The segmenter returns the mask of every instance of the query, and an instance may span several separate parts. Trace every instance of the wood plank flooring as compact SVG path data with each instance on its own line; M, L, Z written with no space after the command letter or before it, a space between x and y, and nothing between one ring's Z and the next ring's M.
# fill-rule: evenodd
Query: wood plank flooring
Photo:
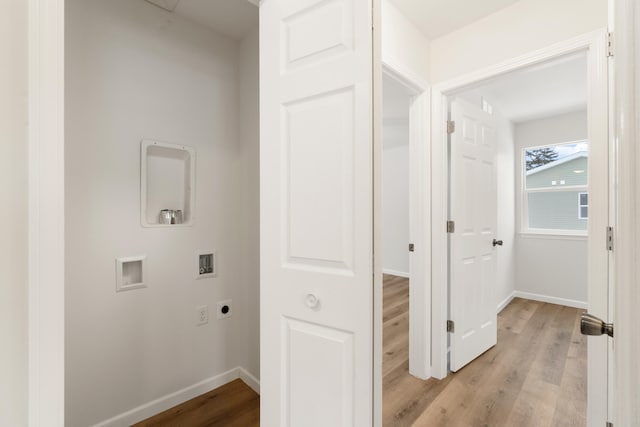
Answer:
M407 279L384 275L383 350L383 426L388 427L405 426L430 427L584 427L586 423L586 382L587 362L586 339L579 332L579 316L582 310L556 305L520 299L516 299L500 313L498 320L498 344L463 369L441 381L433 380L422 381L408 374L408 329L409 291ZM239 379L134 425L138 427L200 427L211 426L250 427L259 426L259 396Z
M587 360L586 339L579 332L579 317L582 310L517 298L500 313L498 320L498 344L463 369L441 381L433 380L422 381L408 374L408 279L384 275L383 323L383 426L494 427L560 427L569 426L584 427L586 423L586 366Z
M195 398L134 425L134 427L254 427L259 426L260 414L259 395L239 379L237 379L223 386Z

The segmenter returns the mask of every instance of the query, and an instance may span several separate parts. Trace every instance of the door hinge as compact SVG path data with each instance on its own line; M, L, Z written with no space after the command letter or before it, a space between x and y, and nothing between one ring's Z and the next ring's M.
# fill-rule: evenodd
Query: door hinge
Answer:
M454 233L455 231L455 221L451 220L448 220L446 224L446 227L447 233Z
M447 332L454 333L455 331L455 322L451 320L447 320L446 327Z
M448 121L447 122L447 134L451 134L455 132L455 121L450 120Z
M613 423L611 422L606 422L606 427L613 427Z
M609 32L607 36L607 57L613 57L614 55L614 34L613 32Z
M415 244L411 243L409 245L409 250L410 252L414 252L414 245Z
M606 242L607 250L609 251L613 251L614 240L613 233L613 227L609 226L606 229Z

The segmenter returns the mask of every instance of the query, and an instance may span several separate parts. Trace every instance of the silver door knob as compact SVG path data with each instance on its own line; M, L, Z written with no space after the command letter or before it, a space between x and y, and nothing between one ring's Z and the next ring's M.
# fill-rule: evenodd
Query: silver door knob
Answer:
M606 334L611 337L615 336L614 335L614 329L612 323L605 323L604 321L597 317L587 313L583 313L581 316L581 323L580 321L581 332L583 335L598 336Z

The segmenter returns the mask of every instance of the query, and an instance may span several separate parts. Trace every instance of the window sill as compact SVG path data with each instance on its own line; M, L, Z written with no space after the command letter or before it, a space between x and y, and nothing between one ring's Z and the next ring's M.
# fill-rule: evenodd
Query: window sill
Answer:
M562 231L564 230L552 231L547 230L539 231L533 231L530 230L526 231L518 232L518 236L525 239L543 239L566 240L572 240L583 241L588 239L588 235L586 231L583 232L579 231Z

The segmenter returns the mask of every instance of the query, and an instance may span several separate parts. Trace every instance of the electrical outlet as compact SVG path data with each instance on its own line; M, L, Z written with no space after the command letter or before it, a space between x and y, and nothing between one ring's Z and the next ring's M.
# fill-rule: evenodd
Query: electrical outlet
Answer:
M196 308L196 313L197 317L196 319L196 323L198 326L203 325L208 323L209 319L209 315L208 306L204 305L206 306L201 306Z
M232 313L232 300L230 299L228 300L221 301L217 303L217 319L222 319L226 318L231 317Z

